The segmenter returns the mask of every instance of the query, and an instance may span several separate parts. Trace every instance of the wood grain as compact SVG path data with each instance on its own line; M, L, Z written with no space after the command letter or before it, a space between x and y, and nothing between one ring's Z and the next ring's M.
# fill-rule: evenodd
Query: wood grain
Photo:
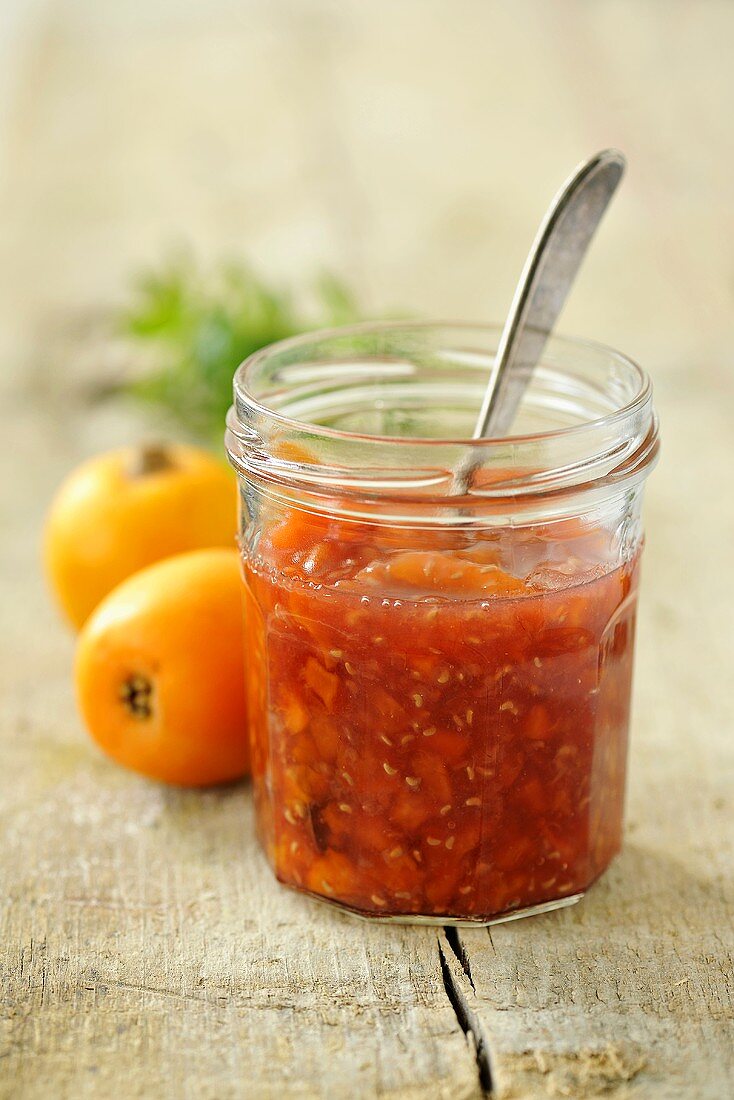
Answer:
M8 1012L3 1067L4 1096L46 1097L49 1080L56 1096L165 1096L188 1097L377 1095L471 1097L479 1095L475 1066L442 985L435 932L355 926L345 918L278 889L254 847L249 801L240 788L223 795L160 793L127 780L111 781L105 764L81 778L71 775L35 802L35 825L15 851L29 870L16 884L10 917L3 922L3 984Z
M687 1100L734 1096L734 744L731 435L734 407L731 257L734 87L729 59L734 7L716 2L644 4L631 0L489 3L414 0L294 4L262 0L100 5L92 0L53 0L34 6L13 51L13 80L0 119L0 357L0 437L5 465L0 480L0 698L0 1096L7 1099L389 1097L399 1100L472 1097ZM643 360L655 378L664 454L649 486L626 848L610 872L575 909L491 929L452 931L363 924L286 892L274 883L253 841L249 792L189 793L162 790L108 765L90 746L75 714L71 685L72 642L53 614L40 579L38 545L43 512L63 472L92 451L166 429L119 406L89 404L89 386L113 369L106 344L88 338L88 323L118 295L129 270L182 237L208 256L240 246L275 274L294 281L327 263L348 273L372 308L480 317L503 311L538 214L571 163L607 143L620 145L630 157L630 173L569 305L563 328L614 342Z
M39 442L51 443L60 462L73 462L86 431L93 447L141 427L121 408L100 414L89 428L89 410L70 401L16 395L1 403L0 429L23 477L3 479L2 511L9 519L0 548L0 567L7 582L0 647L0 687L3 697L0 899L0 1097L190 1097L195 1098L363 1096L472 1098L482 1095L473 1051L445 991L436 931L361 923L285 890L274 881L254 840L250 793L245 786L205 793L168 790L123 772L102 758L88 742L74 713L71 679L72 640L59 625L39 582L37 556L39 520L59 471Z

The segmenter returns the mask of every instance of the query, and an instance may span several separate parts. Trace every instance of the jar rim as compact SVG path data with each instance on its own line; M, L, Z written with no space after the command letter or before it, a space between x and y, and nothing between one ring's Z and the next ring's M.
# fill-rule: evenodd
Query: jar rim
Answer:
M293 415L288 409L315 405L321 415L334 415L332 395L353 390L356 408L381 410L369 390L370 369L396 383L395 392L416 372L429 378L438 355L437 382L426 389L428 415L442 407L436 403L436 391L467 397L466 368L470 368L471 385L482 392L482 377L478 369L494 354L501 328L486 324L408 320L365 323L302 334L258 350L241 364L234 376L234 404L227 417L226 446L231 464L247 479L268 487L269 492L301 494L312 509L333 509L335 492L351 516L368 514L375 501L394 501L396 523L407 500L440 507L455 499L455 473L467 459L477 472L465 495L481 510L518 514L544 505L567 511L582 494L587 501L627 491L642 482L655 463L659 449L658 423L652 400L652 384L646 372L628 357L596 341L551 335L534 375L540 400L557 400L556 413L578 417L558 429L485 439L408 435L391 436L344 430ZM360 353L359 336L375 336L375 345ZM292 449L300 444L314 455L306 461ZM415 334L419 346L406 346L401 335ZM264 382L265 395L257 394L256 380ZM453 370L463 368L456 377L459 390L454 392ZM466 341L470 333L477 339L478 347Z
M308 331L272 343L247 356L236 369L233 380L235 400L240 400L254 412L288 429L314 432L335 440L382 443L395 445L435 447L449 445L484 450L496 445L533 443L571 437L598 428L614 427L619 422L635 416L652 398L652 382L646 371L632 358L604 343L587 338L552 333L549 340L555 348L566 347L608 356L628 369L636 376L638 387L633 397L622 406L604 415L573 425L546 431L476 439L470 436L399 436L349 431L330 427L289 416L259 399L248 386L255 369L274 355L332 339L384 332L445 330L461 332L480 332L499 336L502 330L498 324L464 321L426 320L404 321L369 321ZM231 416L228 420L229 431L233 428Z

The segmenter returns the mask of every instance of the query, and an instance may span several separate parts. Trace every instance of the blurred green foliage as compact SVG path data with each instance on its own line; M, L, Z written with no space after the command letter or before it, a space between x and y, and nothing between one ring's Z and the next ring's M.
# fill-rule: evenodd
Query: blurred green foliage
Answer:
M334 276L324 275L306 289L310 305L298 305L290 291L271 286L243 262L222 262L206 271L187 254L168 261L159 269L144 273L135 281L131 303L120 315L118 327L125 342L130 343L135 374L124 386L125 391L143 403L160 407L179 421L189 434L205 442L221 445L225 415L232 399L232 377L237 367L248 355L273 342L310 329L348 324L358 320L357 304L348 288Z

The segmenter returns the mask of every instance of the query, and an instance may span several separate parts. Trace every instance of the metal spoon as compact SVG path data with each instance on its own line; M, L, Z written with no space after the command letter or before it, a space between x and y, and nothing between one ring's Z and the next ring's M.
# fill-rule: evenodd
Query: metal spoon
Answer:
M604 150L582 163L564 185L551 203L528 256L503 330L473 436L474 440L507 434L532 374L563 305L595 231L623 175L626 163L623 155L615 150ZM452 492L463 495L467 490L476 460L473 456L455 470Z

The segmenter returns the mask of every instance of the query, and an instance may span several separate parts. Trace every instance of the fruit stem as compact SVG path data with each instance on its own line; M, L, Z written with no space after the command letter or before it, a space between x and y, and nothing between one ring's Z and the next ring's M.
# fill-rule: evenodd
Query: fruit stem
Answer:
M159 443L149 443L141 445L135 449L128 471L131 477L141 477L173 468L175 464L171 451L167 445Z

